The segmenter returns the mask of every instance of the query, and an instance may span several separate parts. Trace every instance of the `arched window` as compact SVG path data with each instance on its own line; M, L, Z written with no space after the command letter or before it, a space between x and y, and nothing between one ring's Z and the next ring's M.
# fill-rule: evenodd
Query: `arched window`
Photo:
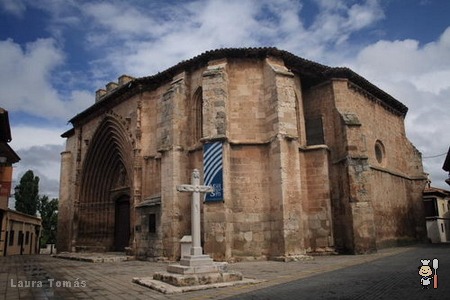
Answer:
M295 110L296 116L297 132L297 136L300 137L301 135L301 121L302 119L300 115L300 106L299 100L296 92L295 94ZM300 140L299 141L300 143Z
M199 141L203 136L203 106L202 89L203 88L199 87L194 94L192 104L192 116L191 120L192 132L191 130L193 144L197 144Z

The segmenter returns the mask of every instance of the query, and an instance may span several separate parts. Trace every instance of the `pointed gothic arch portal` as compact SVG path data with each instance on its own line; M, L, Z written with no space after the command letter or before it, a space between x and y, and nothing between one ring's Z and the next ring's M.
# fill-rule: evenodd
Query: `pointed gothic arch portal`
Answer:
M131 225L132 221L131 207L132 176L133 156L132 145L126 130L120 121L112 116L107 116L101 123L91 139L81 171L78 219L78 230L76 240L76 246L82 246L88 249L91 247L95 250L116 251L122 251L128 246L133 234Z

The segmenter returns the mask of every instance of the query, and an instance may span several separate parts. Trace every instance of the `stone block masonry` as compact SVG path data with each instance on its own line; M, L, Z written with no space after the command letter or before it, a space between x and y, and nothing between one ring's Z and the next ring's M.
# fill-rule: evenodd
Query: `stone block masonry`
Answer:
M67 230L59 232L57 248L66 251L81 249L126 250L140 259L158 260L163 259L178 260L181 255L180 239L189 234L192 222L189 197L176 192L176 186L190 181L191 171L198 168L203 185L203 143L219 142L222 146L223 201L200 202L200 244L213 259L223 261L270 259L287 260L309 254L342 252L353 253L373 252L382 247L420 238L425 231L420 208L425 180L420 155L406 137L404 122L407 109L403 104L349 69L328 67L274 48L222 49L207 52L153 76L138 78L124 77L126 84L109 84L109 89L99 92L96 103L70 120L74 128L63 135L67 140L62 156L60 208L60 225Z

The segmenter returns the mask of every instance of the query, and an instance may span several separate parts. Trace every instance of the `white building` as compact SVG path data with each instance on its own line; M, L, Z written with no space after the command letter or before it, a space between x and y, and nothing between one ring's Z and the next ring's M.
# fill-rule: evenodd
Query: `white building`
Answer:
M433 243L441 243L450 242L450 191L432 187L427 187L424 191L424 195L423 197L426 221L427 233L429 240Z

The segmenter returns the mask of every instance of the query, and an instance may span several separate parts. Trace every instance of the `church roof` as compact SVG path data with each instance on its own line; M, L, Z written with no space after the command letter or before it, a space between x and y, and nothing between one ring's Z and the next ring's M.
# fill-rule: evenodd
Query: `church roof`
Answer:
M12 164L17 162L20 161L20 158L16 152L6 143L0 142L0 156L2 157L6 157L6 163L8 164Z
M289 52L272 47L264 47L262 48L227 48L208 51L188 60L183 61L171 67L166 70L151 76L137 78L126 84L119 87L113 92L104 96L101 101L97 102L71 119L70 122L75 125L86 121L85 118L93 117L113 107L130 96L143 91L153 90L166 83L171 82L174 76L184 71L196 70L196 69L207 66L208 62L212 60L227 58L244 58L263 59L270 56L283 59L285 66L293 72L299 75L302 81L302 86L309 87L334 78L338 78L347 79L358 86L363 89L369 94L379 99L384 105L399 115L406 115L408 108L393 97L350 69L345 67L329 67L297 56Z
M20 158L14 150L8 144L12 139L10 126L8 114L8 111L0 107L0 157L6 158L6 163L10 164L18 162Z
M445 197L450 197L450 191L444 189L433 187L428 187L424 189L423 194L425 196L433 196L431 195Z
M445 171L450 172L450 146L449 149L447 153L446 158L443 165L442 169Z
M154 195L156 196L151 196L146 198L140 203L136 205L136 208L141 208L150 207L154 206L161 205L161 195Z
M8 111L0 107L0 142L4 142L7 143L11 141L12 140L10 128L8 113Z

